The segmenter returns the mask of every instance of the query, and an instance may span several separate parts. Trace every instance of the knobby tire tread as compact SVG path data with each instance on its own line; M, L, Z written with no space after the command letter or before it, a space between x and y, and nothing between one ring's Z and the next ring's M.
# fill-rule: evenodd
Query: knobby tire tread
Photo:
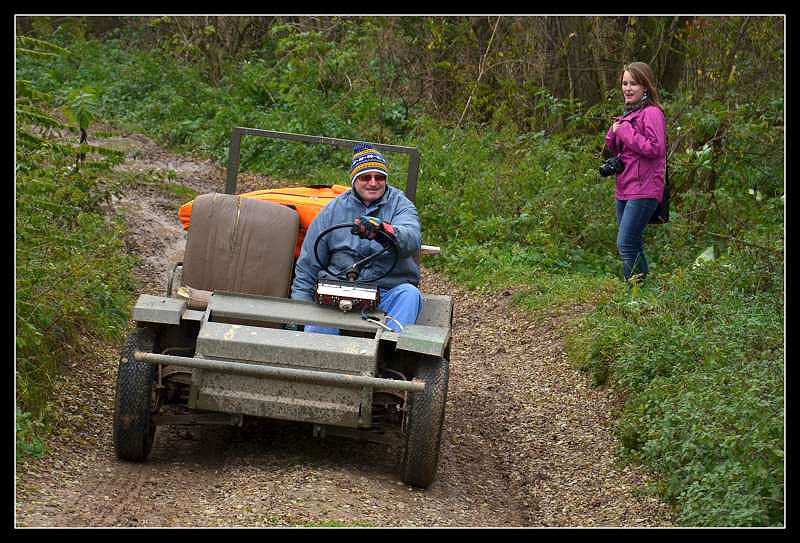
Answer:
M151 451L155 428L151 422L151 398L156 366L133 359L135 351L152 352L155 341L155 331L150 328L135 328L129 335L122 349L118 369L114 408L113 435L114 446L118 458L133 461L144 461Z
M421 360L416 376L427 383L424 392L409 395L410 411L406 448L403 465L404 472L403 479L405 483L416 487L427 488L434 481L438 465L449 377L449 364L447 359L441 358L433 361Z

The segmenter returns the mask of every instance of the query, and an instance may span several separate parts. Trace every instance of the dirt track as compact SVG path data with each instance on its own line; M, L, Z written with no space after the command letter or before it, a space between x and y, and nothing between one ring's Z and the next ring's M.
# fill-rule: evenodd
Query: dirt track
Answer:
M510 296L488 297L459 289L442 276L423 270L423 291L453 295L455 306L450 384L438 480L425 492L402 485L394 469L396 451L384 445L360 443L341 438L314 439L309 425L265 420L248 420L243 428L159 426L150 461L140 464L117 461L111 442L111 425L118 347L87 344L83 353L65 353L66 371L54 400L64 415L44 457L17 464L16 489L16 526L146 526L183 527L328 526L421 527L670 526L666 507L640 490L647 479L638 469L618 466L613 456L615 443L608 426L612 399L606 391L591 388L587 378L570 367L562 351L562 325L584 309L578 308L536 323L509 305ZM155 192L140 190L126 196L121 203L131 230L129 249L145 257L137 273L148 293L162 295L171 263L181 258L184 238L174 205ZM122 168L173 170L180 182L200 192L224 191L224 171L209 163L169 156L141 135L125 135L106 141L129 149L131 157ZM240 191L266 188L271 182L240 176Z

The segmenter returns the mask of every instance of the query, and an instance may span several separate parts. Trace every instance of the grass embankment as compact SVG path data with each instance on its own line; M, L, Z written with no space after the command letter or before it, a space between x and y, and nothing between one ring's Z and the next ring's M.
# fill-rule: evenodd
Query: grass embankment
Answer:
M667 119L681 117L683 149L670 162L672 185L677 187L670 226L650 227L644 237L652 272L646 286L629 294L618 278L612 182L598 178L599 146L614 104L582 108L553 101L551 107L570 114L562 132L519 133L510 122L498 130L486 126L450 129L421 114L396 119L377 130L372 121L378 102L367 86L343 92L322 92L315 83L302 48L282 50L280 58L258 58L232 71L219 88L206 84L198 72L159 53L127 49L118 41L80 43L79 63L28 64L23 69L49 93L90 83L96 86L102 115L142 130L179 149L189 149L225 163L231 126L245 126L417 146L422 156L418 202L427 243L443 246L443 258L427 261L468 286L499 290L514 288L516 301L537 313L576 303L592 303L595 308L569 331L569 355L579 369L590 372L597 386L612 386L622 400L616 426L623 455L650 468L662 480L654 490L674 505L679 523L700 526L770 526L783 524L784 320L782 179L760 166L782 161L782 99L768 97L760 104L733 105L679 94L665 98ZM244 170L316 183L342 183L349 164L349 152L315 146L247 141L241 150ZM47 310L101 331L106 321L94 322L91 307L104 307L103 319L122 318L114 297L130 286L100 275L107 263L80 283L99 285L84 296L94 304L65 314L59 305L76 306L78 297L54 296ZM63 272L31 265L18 269L19 278L46 276L50 284L69 269L66 258ZM105 246L119 258L110 239L79 239L73 246L91 247L92 259ZM96 218L85 210L82 225L80 236L101 236ZM724 126L732 128L725 146L703 144ZM405 160L390 157L390 178L404 179ZM695 267L695 257L713 245L717 259ZM44 343L28 360L47 360L50 355ZM306 38L291 35L294 45Z

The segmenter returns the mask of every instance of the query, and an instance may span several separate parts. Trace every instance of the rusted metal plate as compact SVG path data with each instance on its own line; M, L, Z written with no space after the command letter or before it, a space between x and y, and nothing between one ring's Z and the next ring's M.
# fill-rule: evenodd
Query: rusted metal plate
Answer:
M426 354L437 357L442 357L448 343L450 334L450 329L446 327L431 326L417 325L407 325L402 332L397 334L397 349Z
M453 308L452 297L445 295L423 294L423 299L421 311L417 319L416 324L421 325L445 327L450 327Z
M175 325L180 324L181 316L186 309L186 302L178 299L142 294L137 300L132 312L133 321Z
M241 321L257 323L280 323L311 324L363 332L375 332L378 327L362 319L359 313L346 313L330 307L324 307L312 302L280 298L215 291L209 300L208 308L211 312L210 320L222 322L229 321ZM384 313L376 310L375 315L383 318Z
M371 398L370 389L359 389L336 387L279 380L263 379L195 370L192 384L198 388L194 408L245 414L255 416L297 421L302 421L350 427L368 427L371 423Z
M181 316L184 321L190 321L201 322L204 316L204 312L197 310L186 309Z
M197 337L196 356L242 361L262 362L285 367L297 367L330 370L358 375L375 375L378 342L373 339L310 333L270 328L213 322L207 322L202 327Z
M364 427L371 425L371 402L372 388L368 386L354 387L350 384L331 382L314 382L315 373L330 373L331 380L353 376L374 376L377 368L378 341L373 339L328 335L216 322L204 322L197 339L196 358L267 366L287 372L294 370L305 370L306 381L286 378L255 377L197 368L193 370L189 407L273 418L313 422L353 427Z

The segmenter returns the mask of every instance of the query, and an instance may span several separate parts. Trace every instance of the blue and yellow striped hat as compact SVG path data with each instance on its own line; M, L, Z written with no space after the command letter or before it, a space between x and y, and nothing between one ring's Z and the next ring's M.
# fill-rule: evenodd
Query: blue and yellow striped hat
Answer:
M364 143L355 144L351 168L351 184L353 184L356 178L363 173L372 172L382 173L388 177L385 158L380 152L368 144Z

